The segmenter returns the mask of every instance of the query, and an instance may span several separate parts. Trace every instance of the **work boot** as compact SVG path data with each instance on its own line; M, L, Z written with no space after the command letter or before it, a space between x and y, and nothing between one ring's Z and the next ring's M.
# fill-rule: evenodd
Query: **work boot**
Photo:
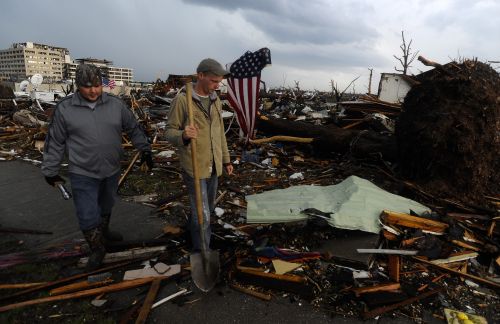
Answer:
M89 246L90 250L90 254L88 258L88 262L85 271L88 272L98 269L101 265L106 252L105 250L104 243L103 235L101 227L97 227L89 230L82 231L85 238Z
M101 225L103 232L104 237L106 241L123 241L123 236L118 232L114 231L110 231L109 228L111 214L104 214L102 215L101 216Z

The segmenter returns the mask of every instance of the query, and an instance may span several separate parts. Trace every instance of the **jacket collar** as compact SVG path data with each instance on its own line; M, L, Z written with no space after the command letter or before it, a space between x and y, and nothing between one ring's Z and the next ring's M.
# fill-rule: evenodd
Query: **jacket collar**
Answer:
M88 105L88 101L85 100L81 95L79 91L76 91L71 100L73 105L80 106L89 107ZM97 105L104 104L108 102L109 100L109 94L103 92L101 96L97 99Z
M196 84L193 84L192 95L193 101L194 99L197 103L201 103L201 100L199 95L194 91L195 85ZM217 93L215 91L211 93L210 92L209 97L211 102L212 102L216 101L217 97ZM184 86L181 90L181 92L186 93L186 87Z

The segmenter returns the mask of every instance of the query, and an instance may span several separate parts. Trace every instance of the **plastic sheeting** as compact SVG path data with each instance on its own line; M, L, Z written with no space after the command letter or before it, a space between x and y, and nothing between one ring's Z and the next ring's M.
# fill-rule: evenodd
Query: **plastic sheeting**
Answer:
M431 211L426 206L414 201L388 192L378 187L369 181L355 176L350 176L342 182L336 185L326 186L315 186L309 185L295 186L285 189L279 189L253 195L246 196L247 204L247 223L274 223L306 220L308 216L300 212L306 209L313 208L326 213L332 213L331 218L327 221L333 227L377 233L380 231L379 216L383 210L388 210L410 214L410 210L418 214Z

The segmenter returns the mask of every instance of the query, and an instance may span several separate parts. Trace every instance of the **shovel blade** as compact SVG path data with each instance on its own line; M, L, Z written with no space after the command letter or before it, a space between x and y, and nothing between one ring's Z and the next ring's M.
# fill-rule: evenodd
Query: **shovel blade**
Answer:
M203 253L195 253L190 255L191 276L195 284L201 291L206 292L210 291L214 287L216 283L220 268L219 253L218 251L206 251Z

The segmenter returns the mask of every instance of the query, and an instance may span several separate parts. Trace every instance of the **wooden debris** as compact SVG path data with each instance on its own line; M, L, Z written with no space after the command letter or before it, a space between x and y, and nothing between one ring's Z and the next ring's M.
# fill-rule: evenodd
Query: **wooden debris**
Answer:
M87 281L83 281L71 284L53 289L48 294L52 296L77 291L102 286L112 283L114 281L111 279L104 279L106 280L91 283Z
M478 253L474 252L465 251L465 252L457 254L445 259L438 259L430 261L431 262L435 264L445 264L449 263L462 261L467 260L478 257Z
M101 294L102 293L107 293L124 290L141 286L149 283L155 280L160 278L154 277L156 278L144 278L128 281L118 283L110 285L105 287L95 288L78 292L54 296L25 301L0 307L0 312L2 312L27 306L39 304L56 301L79 298L92 296ZM165 277L161 279L165 279L168 277Z
M400 279L401 257L398 255L389 255L388 258L388 264L389 276L393 281L398 282L400 281Z
M0 289L20 289L34 287L40 286L46 284L46 282L42 282L38 283L25 283L7 284L0 284Z
M416 228L436 233L443 233L448 228L448 224L424 218L410 215L403 213L394 212L386 210L384 210L380 217L384 223L392 225L396 225L413 228Z
M107 253L104 258L103 264L109 264L109 263L122 261L134 259L141 258L154 255L155 253L162 252L166 250L166 246L159 246L155 247L150 247L133 249L126 251L111 253ZM88 261L88 257L80 259L78 263L78 267L85 267Z
M255 144L262 144L277 141L293 142L302 143L312 143L314 139L312 138L297 137L291 136L272 136L272 137L253 140L250 140L250 143Z
M500 284L495 282L478 277L467 273L463 273L459 271L451 269L447 267L441 265L435 264L431 262L418 257L412 257L413 259L428 265L430 265L443 271L458 275L458 276L466 278L481 284L483 284L496 289L500 289Z
M147 295L135 324L141 324L145 323L150 312L153 303L158 293L162 279L155 279L152 283L149 291Z
M268 301L272 298L270 294L267 294L263 293L250 289L246 288L236 284L232 283L231 285L230 283L230 287L236 290L241 292L252 296L258 298L262 300Z
M123 174L120 178L119 180L118 187L120 187L122 183L123 182L130 171L134 164L140 156L141 152L137 152L132 159L126 170L125 170Z
M127 261L129 262L124 262L108 266L91 272L79 274L65 278L43 284L15 293L11 295L0 297L0 301L7 300L16 297L44 289L50 288L55 286L76 280L92 275L104 272L125 266L133 262L134 261Z
M361 294L368 293L382 291L395 291L400 289L401 287L400 283L387 283L385 284L380 284L375 286L351 288L350 290L352 290L358 298Z
M394 304L377 308L370 311L364 312L362 315L363 319L368 319L376 317L385 313L401 307L404 306L411 304L415 302L426 298L434 295L442 291L442 289L437 289L435 290L429 291L408 299L404 301Z

